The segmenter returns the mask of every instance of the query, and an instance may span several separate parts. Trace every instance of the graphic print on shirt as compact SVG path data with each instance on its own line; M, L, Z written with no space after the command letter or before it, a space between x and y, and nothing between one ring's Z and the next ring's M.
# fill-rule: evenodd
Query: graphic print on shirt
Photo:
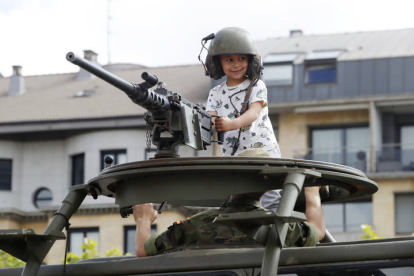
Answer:
M280 153L276 139L273 132L273 128L270 120L268 116L267 97L267 90L263 82L260 79L253 87L250 97L247 103L248 106L255 102L262 102L262 108L258 117L255 121L248 125L241 128L240 139L240 145L235 155L248 148L262 148L270 153L276 148ZM220 116L226 116L231 120L235 119L235 115L242 109L242 104L245 100L245 95L251 80L247 80L235 87L228 87L225 82L215 87L210 91L208 99L207 111L214 111ZM221 146L222 150L224 156L230 156L233 150L234 145L237 141L240 129L225 132L224 142ZM275 156L272 157L281 157Z
M256 95L257 98L262 98L266 95L264 95L266 91L265 89L262 89L258 91Z
M235 144L236 144L238 139L236 138L238 137L228 137L226 138L227 144L228 146L230 143L230 147L233 148Z
M211 107L214 111L219 112L217 111L222 105L222 101L220 100L221 101L216 101L216 106L212 105L211 106Z
M232 119L236 118L236 116L237 112L235 111L230 113L226 116L230 119Z
M256 142L255 144L250 147L253 148L263 148L265 145L264 144L260 142Z
M241 128L242 132L248 131L251 127L251 123L250 125L244 126Z

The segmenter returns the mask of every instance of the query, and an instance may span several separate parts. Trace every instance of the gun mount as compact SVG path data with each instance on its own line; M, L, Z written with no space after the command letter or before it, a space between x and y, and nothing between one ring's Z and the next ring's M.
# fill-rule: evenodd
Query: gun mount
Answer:
M251 265L257 268L261 258L261 275L277 275L278 266L289 222L299 222L307 219L303 213L293 210L303 188L310 186L329 186L329 197L323 199L324 203L339 202L371 195L378 190L377 184L366 177L361 171L345 166L330 163L304 160L266 158L258 157L207 157L203 158L162 158L111 166L108 159L108 166L96 177L90 180L87 184L71 187L68 194L43 235L37 235L31 230L0 230L0 248L27 262L23 270L9 270L1 275L11 276L20 273L24 276L36 276L40 270L40 275L58 275L63 271L59 265L55 268L39 267L55 240L66 238L62 231L87 195L114 197L123 217L127 216L130 208L136 204L151 202L158 203L166 201L174 205L207 206L218 206L230 195L278 189L284 190L277 212L267 211L260 211L252 213L234 213L218 216L214 223L235 226L262 245L263 249L251 251L256 258ZM177 157L178 146L184 144L200 150L211 144L211 116L199 105L195 105L184 99L180 95L167 90L161 82L153 92L150 88L159 82L157 78L146 73L142 75L144 82L138 85L129 83L83 59L77 57L72 53L68 53L67 59L103 79L126 93L133 102L148 110L147 117L148 123L153 126L153 142L158 148L157 157ZM219 262L217 258L225 255L210 256L208 252L194 254L199 257L198 262L190 262L204 270L211 270L231 267ZM156 270L139 270L158 261L154 260L160 256L137 259L140 268L136 270L119 270L120 274L126 275L151 273ZM74 269L67 275L102 275L101 271L94 274L88 274L91 270L86 268L81 272ZM189 265L184 263L181 268L171 266L175 271L188 271ZM321 252L327 259L333 253L329 250L312 250ZM403 257L412 256L407 246L403 254L397 255ZM169 132L173 137L165 138L160 136L162 132ZM79 267L98 266L101 264L84 263ZM246 268L246 261L235 264ZM242 257L246 260L250 258L245 253ZM373 250L378 251L378 246L373 246ZM168 263L168 256L163 258Z
M195 104L187 100L177 93L167 90L165 83L159 82L157 77L146 72L142 73L141 78L145 81L139 84L133 84L128 82L84 59L77 56L70 51L65 58L72 63L86 70L121 90L136 104L146 109L147 111L145 119L152 129L152 143L157 146L157 153L155 157L179 157L177 148L181 145L186 145L198 150L204 150L213 142L218 142L210 140L212 136L211 119L212 115L205 111L205 108L200 104ZM169 132L172 137L161 137L162 132ZM222 143L223 136L219 135L218 143ZM156 85L158 87L154 90L149 89Z
M378 188L377 184L366 177L361 171L345 166L330 163L304 160L264 158L258 157L205 157L203 158L176 158L158 159L115 165L104 169L101 173L86 184L72 187L58 214L53 221L59 220L55 227L51 227L37 240L54 240L62 235L61 231L69 218L77 210L64 208L69 201L81 202L86 195L115 197L117 203L121 208L121 215L126 216L130 206L142 203L167 201L171 204L201 206L219 206L228 195L284 188L284 192L279 209L276 213L269 211L257 212L253 214L239 213L217 217L216 223L227 225L234 225L246 233L250 233L264 248L259 255L264 257L261 269L263 275L276 275L286 232L287 223L306 220L305 214L293 210L301 190L308 186L329 186L330 192L329 196L323 200L324 203L339 202L360 198L375 193ZM21 241L29 234L23 235L18 231L14 231L15 238L19 240L19 247L11 248L10 243L3 243L2 240L7 240L7 236L0 234L0 244L3 249L16 256L22 256L17 253L24 250L27 263L22 275L35 276L39 268L41 269L40 275L46 275L49 268L40 268L42 258L30 258L26 256L37 256L37 250ZM219 173L220 181L216 178ZM152 258L146 258L149 262ZM5 274L9 276L17 274Z

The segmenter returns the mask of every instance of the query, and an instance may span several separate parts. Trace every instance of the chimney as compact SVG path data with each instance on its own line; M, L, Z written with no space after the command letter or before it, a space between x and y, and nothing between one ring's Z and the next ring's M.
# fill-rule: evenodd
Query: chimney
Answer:
M84 58L89 61L96 65L100 66L97 61L97 58L98 54L91 50L84 50ZM76 80L80 80L91 79L95 77L94 75L85 70L81 68L76 77Z
M13 74L10 78L10 89L8 95L20 95L26 92L25 86L25 82L23 77L21 73L22 71L22 67L20 66L13 66Z
M295 30L290 30L290 37L293 37L302 36L303 34L302 30L297 29Z

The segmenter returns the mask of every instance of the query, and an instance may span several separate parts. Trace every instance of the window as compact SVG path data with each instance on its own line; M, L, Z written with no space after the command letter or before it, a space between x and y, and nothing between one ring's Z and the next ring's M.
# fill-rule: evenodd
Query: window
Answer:
M130 253L135 255L135 239L136 227L135 225L133 226L124 226L124 253ZM156 225L151 225L151 234L154 234L156 231Z
M325 219L326 228L332 233L345 232L358 232L362 231L360 226L363 224L372 224L372 199L364 199L364 201L358 201L341 203L329 204L322 204Z
M414 209L414 193L399 193L395 195L395 226L397 234L412 234L414 231L414 216L411 214Z
M338 56L343 52L341 51L321 51L317 52L313 52L307 55L305 62L305 83L308 84L335 83L336 81L336 60Z
M122 164L127 162L126 150L124 149L120 150L109 150L101 151L101 161L102 159L101 166L101 170L105 168L105 164L104 159L106 156L112 156L114 160L114 165Z
M81 246L84 242L84 238L88 238L94 241L98 242L98 246L96 248L99 253L99 229L98 227L94 227L92 228L70 228L69 233L69 251L74 253L80 255L83 253Z
M84 184L84 154L80 154L72 156L72 183L71 181L72 186L74 186L80 184Z
M343 128L317 129L311 130L311 144L312 150L311 159L314 160L341 164L353 167L366 172L367 159L370 142L370 133L368 127L345 127Z
M50 190L46 188L41 188L37 190L34 195L34 204L37 208L45 206L50 206L53 198Z
M335 62L330 64L325 64L321 65L309 64L306 65L306 75L305 80L306 84L310 84L331 83L335 83L336 81L336 66Z
M293 65L291 64L282 64L280 65L266 65L266 66L263 72L263 81L269 86L287 86L292 85L293 79Z
M12 177L12 160L8 159L0 159L0 190L11 191Z
M267 86L289 86L293 84L293 63L298 55L297 53L288 53L286 54L270 54L264 58L264 66L265 68L263 72L263 79Z
M404 170L414 170L414 138L413 140L414 134L414 126L402 126L401 129L401 162Z

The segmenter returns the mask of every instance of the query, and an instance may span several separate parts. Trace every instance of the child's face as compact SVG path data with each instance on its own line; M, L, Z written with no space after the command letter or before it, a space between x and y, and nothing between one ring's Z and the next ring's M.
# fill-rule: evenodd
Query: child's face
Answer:
M248 56L246 55L242 55L236 54L234 55L226 55L220 56L220 59L222 67L224 72L227 77L227 85L230 86L235 86L241 83L246 80L246 73L248 66Z

